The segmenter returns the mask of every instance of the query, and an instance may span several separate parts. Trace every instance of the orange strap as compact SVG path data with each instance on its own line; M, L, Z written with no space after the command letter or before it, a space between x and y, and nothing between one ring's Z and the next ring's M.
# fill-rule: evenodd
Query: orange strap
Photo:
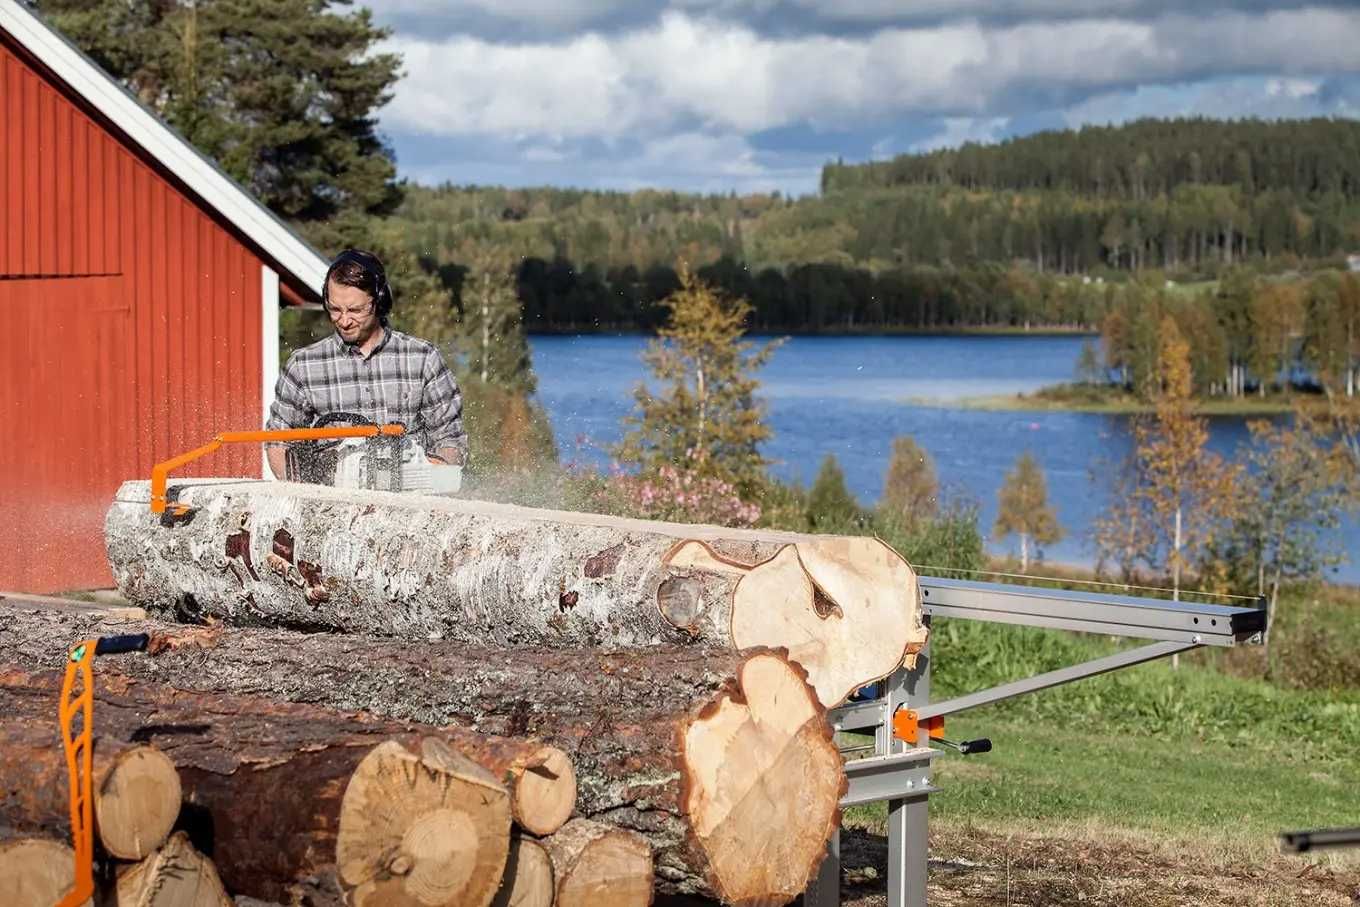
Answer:
M94 893L93 868L92 765L92 664L95 656L96 640L87 640L72 647L68 655L59 708L59 719L68 777L70 821L75 855L75 872L74 885L55 907L76 907L85 903ZM81 718L79 730L72 728L77 714Z

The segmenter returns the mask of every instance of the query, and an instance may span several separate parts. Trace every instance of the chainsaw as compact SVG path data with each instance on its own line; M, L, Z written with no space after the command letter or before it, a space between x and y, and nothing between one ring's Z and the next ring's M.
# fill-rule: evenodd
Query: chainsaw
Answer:
M293 442L287 449L285 478L289 481L328 485L340 488L354 488L423 494L450 494L460 490L462 466L432 462L421 445L413 435L403 432L399 434L379 434L367 437L328 438ZM340 425L351 427L374 426L372 422L349 413L330 413L317 418L312 428L324 428Z
M377 425L352 415L336 414L329 419L351 422L345 425L321 424L310 428L224 432L205 445L154 465L151 473L150 512L161 515L162 522L175 522L191 518L193 507L176 500L168 484L169 472L215 452L227 443L288 443L290 447L285 458L285 476L288 480L354 488L428 494L448 494L460 491L462 470L460 465L431 462L421 444L400 423Z

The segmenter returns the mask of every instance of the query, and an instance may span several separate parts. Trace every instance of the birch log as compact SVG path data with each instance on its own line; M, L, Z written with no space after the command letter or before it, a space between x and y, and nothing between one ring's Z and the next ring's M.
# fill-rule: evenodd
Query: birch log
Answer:
M501 777L543 747L540 743L489 737L454 728L435 729L317 707L221 693L197 693L117 674L113 664L96 672L95 751L116 752L136 741L150 741L176 765L187 806L180 821L197 834L195 843L213 860L229 892L270 900L339 903L347 890L353 904L488 904L498 886L509 842L510 808ZM0 669L0 774L11 794L0 801L0 828L19 834L67 836L65 764L54 727L60 680L56 672L37 674ZM389 761L376 769L363 767L380 751ZM379 794L350 794L356 780ZM337 866L337 844L347 841L344 858Z
M787 902L801 892L815 872L838 821L837 805L846 780L823 710L796 667L777 654L691 646L610 652L545 649L485 650L443 641L414 646L403 641L249 628L214 631L150 622L116 623L63 615L0 612L0 652L26 666L70 640L115 632L150 632L157 655L121 660L110 667L133 677L206 693L257 694L362 710L427 725L458 724L487 733L539 737L569 753L578 781L577 814L643 834L653 847L657 888L666 893L695 894L733 901Z
M110 563L120 590L130 601L165 614L215 617L234 623L375 634L500 646L639 647L665 643L784 648L804 667L824 706L835 706L858 687L885 676L913 657L926 639L915 574L898 554L874 538L818 536L655 522L456 499L349 490L277 482L201 480L172 485L173 497L192 508L187 517L166 520L150 513L147 482L125 482L106 516L106 539Z

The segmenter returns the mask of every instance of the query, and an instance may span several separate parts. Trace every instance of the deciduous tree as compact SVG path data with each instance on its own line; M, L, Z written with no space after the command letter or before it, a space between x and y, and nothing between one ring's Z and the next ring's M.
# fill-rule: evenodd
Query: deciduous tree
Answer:
M1063 531L1047 498L1045 477L1041 468L1030 452L1026 451L1019 457L1013 470L1008 472L998 494L998 515L993 528L993 537L999 540L1013 534L1019 537L1021 557L1021 572L1027 571L1029 565L1030 541L1034 541L1036 546L1055 543L1062 537Z
M693 463L696 471L732 483L747 500L755 496L764 482L766 462L758 446L772 434L764 419L764 407L755 397L759 383L753 374L768 361L778 344L777 340L760 345L742 339L750 305L743 300L723 297L701 281L685 266L680 269L680 287L660 304L669 312L667 320L642 356L658 386L656 394L644 381L634 391L636 411L624 419L626 433L616 452L619 461L652 472L667 464L681 469Z
M879 506L882 514L897 523L907 532L914 532L921 524L934 518L938 512L939 500L939 485L934 464L926 451L909 436L901 436L894 439L882 497Z

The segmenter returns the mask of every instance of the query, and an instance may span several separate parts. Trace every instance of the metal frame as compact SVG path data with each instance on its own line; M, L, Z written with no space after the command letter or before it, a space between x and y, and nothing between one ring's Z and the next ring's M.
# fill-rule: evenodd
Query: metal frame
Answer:
M926 907L928 798L936 790L931 781L931 765L939 750L931 749L924 727L915 747L893 737L892 720L899 707L913 708L920 719L948 715L1205 646L1225 647L1259 642L1266 623L1264 605L1241 607L920 576L925 621L945 617L1068 630L1157 641L1149 644L936 703L929 702L931 646L918 654L915 668L890 674L879 699L843 704L828 715L836 731L874 731L873 756L846 760L848 790L841 807L879 801L888 802L887 907ZM841 870L838 834L833 837L818 875L804 894L804 907L839 907Z

